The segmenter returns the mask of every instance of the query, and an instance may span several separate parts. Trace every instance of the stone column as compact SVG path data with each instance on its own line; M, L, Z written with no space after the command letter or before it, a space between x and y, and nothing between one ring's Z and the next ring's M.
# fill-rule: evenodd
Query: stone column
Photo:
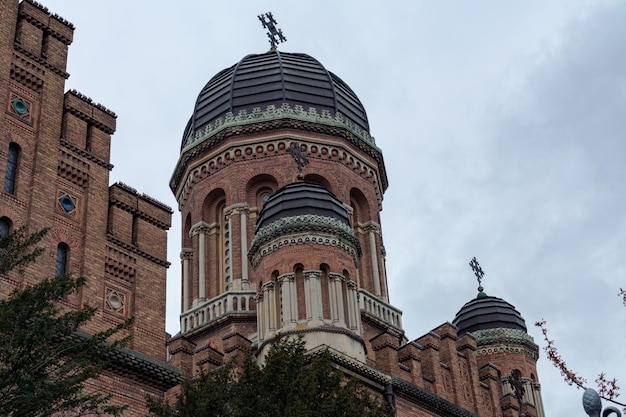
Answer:
M284 274L278 277L278 281L281 286L282 300L282 308L283 322L282 326L285 327L294 328L297 322L298 316L298 310L295 283L295 273L287 273L289 274Z
M241 241L241 264L242 268L241 287L242 290L248 290L249 288L248 261L247 256L248 249L247 236L247 218L249 214L249 208L245 207L240 210Z
M206 272L206 254L207 250L206 243L206 235L209 230L209 225L202 221L193 225L189 233L191 237L198 235L198 289L198 300L201 301L206 299L206 283L207 279Z
M190 262L193 256L193 250L190 248L183 248L180 254L182 265L182 293L181 314L190 309L189 289L190 285Z
M345 279L342 274L333 273L329 273L330 293L330 297L331 311L333 322L342 327L346 327L342 284Z
M360 313L358 304L357 285L353 280L346 281L347 292L348 314L348 328L358 333L360 332Z
M259 342L261 342L265 339L266 327L266 318L265 309L264 294L261 292L256 295L257 327Z
M247 254L248 250L247 245L247 218L249 211L248 203L237 203L224 208L224 214L229 223L229 228L231 239L231 289L236 290L249 289L249 279ZM234 252L237 247L239 248L239 253ZM239 245L235 245L238 239ZM240 229L237 231L237 226Z
M381 288L380 275L379 271L378 254L378 248L376 244L376 239L375 234L380 234L380 229L379 225L372 221L367 223L365 228L369 235L370 257L371 258L372 272L374 282L374 286L375 296L382 297Z
M321 292L321 285L320 283L321 271L304 271L305 284L308 284L308 291L305 291L305 302L307 306L307 311L310 311L310 320L313 325L321 324L323 316L323 310Z
M277 330L276 309L276 302L275 293L274 289L275 285L273 281L270 281L262 285L263 298L264 300L264 314L266 318L265 321L267 323L266 328L267 333L272 333Z

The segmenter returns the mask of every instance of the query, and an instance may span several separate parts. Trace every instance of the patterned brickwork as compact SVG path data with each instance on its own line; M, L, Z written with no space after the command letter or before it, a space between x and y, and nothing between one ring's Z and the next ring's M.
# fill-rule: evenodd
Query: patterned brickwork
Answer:
M12 274L1 278L0 297L4 297L15 287L30 285L55 273L57 245L65 245L68 249L67 272L88 278L86 286L63 302L63 308L74 308L86 303L99 308L96 317L84 327L86 332L94 332L107 329L133 315L137 318L127 334L133 336L128 355L115 359L116 367L93 382L93 389L111 393L118 403L131 405L128 415L145 416L145 394L160 395L180 378L179 370L166 370L165 359L165 275L168 264L166 256L166 231L170 227L172 209L123 185L109 188L110 142L116 126L116 114L78 91L64 92L68 48L73 38L73 25L35 1L1 0L0 7L0 173L6 175L10 148L18 151L12 190L0 192L0 216L8 219L14 228L26 226L31 230L50 229L41 245L47 252L22 275ZM159 382L159 367L170 379Z

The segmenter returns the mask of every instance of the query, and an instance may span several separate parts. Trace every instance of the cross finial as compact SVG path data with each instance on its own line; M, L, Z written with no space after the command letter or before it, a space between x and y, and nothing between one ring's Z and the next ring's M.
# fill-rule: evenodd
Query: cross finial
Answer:
M287 41L282 32L282 30L276 27L277 21L273 17L272 12L267 12L267 13L259 15L258 18L261 22L264 28L268 29L267 35L269 39L272 51L276 49L278 44Z
M481 282L484 275L484 273L478 262L474 256L469 263L469 264L478 280L479 285L478 289L481 293L483 291L483 287L481 286Z
M300 145L298 142L292 142L289 147L289 151L292 156L297 164L298 168L298 179L302 179L302 171L303 167L307 165L309 162L306 156L302 153Z

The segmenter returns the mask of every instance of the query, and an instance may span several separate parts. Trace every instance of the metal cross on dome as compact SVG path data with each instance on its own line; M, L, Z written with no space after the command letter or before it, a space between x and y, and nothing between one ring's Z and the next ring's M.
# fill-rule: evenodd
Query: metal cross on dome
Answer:
M304 166L308 165L309 161L305 154L302 153L300 144L297 142L292 142L289 147L289 151L292 156L297 164L298 168L299 177L301 176L302 170Z
M271 49L274 50L276 49L278 44L282 43L287 41L282 32L282 30L276 27L277 21L273 17L272 12L267 12L267 13L259 15L258 18L261 22L264 28L268 29L267 36L269 37L269 41L271 45Z
M479 291L483 291L482 290L481 282L484 275L484 273L478 262L474 256L469 263L469 264L478 280L479 286Z

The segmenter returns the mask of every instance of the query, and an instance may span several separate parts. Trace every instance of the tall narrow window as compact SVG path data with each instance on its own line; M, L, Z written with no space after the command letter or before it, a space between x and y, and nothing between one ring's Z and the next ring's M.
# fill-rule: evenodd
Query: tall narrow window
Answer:
M137 213L133 213L132 222L131 241L133 245L138 246L138 223L139 219Z
M85 148L87 151L91 151L93 135L93 131L94 127L92 123L88 123L87 126L86 139Z
M11 143L9 146L7 160L3 191L9 194L15 194L15 186L17 174L17 169L20 150L19 146L15 143Z
M232 278L231 255L231 245L230 224L229 220L225 214L222 207L220 211L223 224L222 231L223 253L222 257L223 261L223 275L225 283L225 287L227 291L232 287Z
M68 260L69 248L65 243L60 243L57 247L56 263L55 268L55 276L64 275L67 271L67 264Z
M11 220L7 217L1 217L0 220L0 237L4 237L8 236L12 226L12 224Z
M43 31L42 41L41 52L41 57L47 60L48 56L49 44L50 36L48 32L47 31Z

